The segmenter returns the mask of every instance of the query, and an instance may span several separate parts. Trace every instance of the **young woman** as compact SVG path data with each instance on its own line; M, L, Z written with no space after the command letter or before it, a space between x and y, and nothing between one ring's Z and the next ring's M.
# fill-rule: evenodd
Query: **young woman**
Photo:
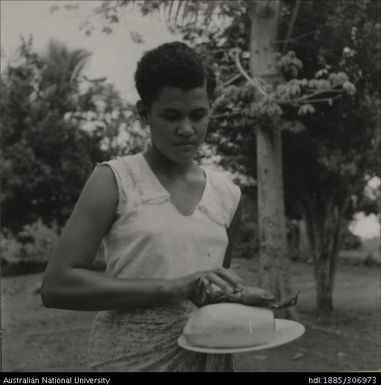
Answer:
M184 43L166 43L146 53L139 62L135 76L136 86L141 99L137 105L140 115L149 126L151 133L151 146L147 151L98 164L86 183L70 218L49 261L42 288L42 296L45 306L79 310L98 311L91 333L89 355L89 369L94 371L228 371L232 369L231 356L199 354L186 351L177 346L177 341L192 310L213 284L225 293L230 294L240 286L240 279L229 269L232 245L240 218L240 189L217 172L198 166L193 159L207 132L211 99L215 86L214 74L205 67L200 57ZM105 274L90 270L98 247L103 239L107 266Z

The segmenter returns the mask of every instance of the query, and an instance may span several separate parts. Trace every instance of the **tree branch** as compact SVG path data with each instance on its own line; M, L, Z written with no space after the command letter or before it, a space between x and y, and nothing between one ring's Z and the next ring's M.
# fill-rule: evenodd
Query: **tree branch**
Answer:
M299 98L286 100L280 100L276 101L279 103L286 104L308 103L309 103L315 99L312 99L315 96L319 96L326 93L333 92L340 92L339 90L333 89L326 89L324 90L320 90L309 94ZM334 97L329 97L321 99L316 99L317 100L323 101L328 101L329 99L333 100L338 98L342 95L338 95Z
M240 73L236 75L231 78L224 83L222 85L223 89L224 88L235 81L236 80L243 76L243 75L244 74Z
M239 56L239 50L236 50L235 60L237 67L241 73L248 81L251 84L264 96L268 96L268 95L261 87L259 83L256 79L250 77L244 69L240 61Z
M299 9L301 2L301 0L297 0L296 4L294 8L291 21L288 29L287 34L285 41L285 43L283 49L283 53L287 51L288 43L289 39L291 38L294 27Z
M331 101L338 99L342 97L342 95L337 95L337 96L330 98L311 99L305 100L298 99L286 101L276 101L280 104L306 104L315 103L328 102L329 100L333 100Z
M275 40L272 42L276 43L279 43L293 41L303 39L303 38L311 35L315 33L316 31L317 30L313 30L313 31L302 34L292 37L291 37L284 39Z

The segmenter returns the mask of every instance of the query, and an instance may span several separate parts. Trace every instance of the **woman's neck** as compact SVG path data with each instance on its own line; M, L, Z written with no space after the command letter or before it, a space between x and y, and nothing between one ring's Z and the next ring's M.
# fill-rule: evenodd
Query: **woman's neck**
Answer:
M143 154L145 158L154 172L158 174L163 174L172 177L184 176L194 168L195 164L192 159L189 162L182 164L174 162L170 159L164 155L154 146L150 146Z

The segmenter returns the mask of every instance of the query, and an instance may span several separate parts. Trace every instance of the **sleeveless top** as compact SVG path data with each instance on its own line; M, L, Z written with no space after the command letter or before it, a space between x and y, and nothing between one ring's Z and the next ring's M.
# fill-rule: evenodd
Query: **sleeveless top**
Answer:
M102 163L109 165L115 174L119 193L119 201L117 209L117 218L108 234L103 238L107 267L106 272L108 276L133 279L146 278L174 279L197 271L211 269L222 266L223 260L228 242L226 230L229 226L240 199L240 189L225 177L209 169L204 168L206 182L201 199L192 214L188 216L181 214L171 201L169 192L164 188L151 169L142 153Z
M164 187L153 172L142 153L139 153L96 164L109 166L113 172L117 185L119 197L115 221L103 240L105 255L107 276L128 279L174 279L199 271L217 268L222 266L228 242L227 231L237 208L241 194L239 187L231 182L222 174L202 166L206 177L205 185L200 201L190 215L183 215L172 202L170 194ZM226 370L227 358L222 355L208 355L189 352L179 348L176 342L179 337L193 307L189 301L185 301L177 306L140 308L125 312L117 311L104 311L97 314L91 333L89 363L91 370L144 371L205 371L208 366L211 371Z

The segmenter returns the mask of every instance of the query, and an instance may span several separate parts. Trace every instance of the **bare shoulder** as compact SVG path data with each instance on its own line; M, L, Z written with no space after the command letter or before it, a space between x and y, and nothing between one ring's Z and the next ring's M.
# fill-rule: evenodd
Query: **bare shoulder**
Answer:
M65 230L73 236L74 233L77 234L86 232L95 233L100 237L104 235L108 230L114 221L116 209L118 202L118 194L116 181L112 171L108 166L102 165L97 165L87 180L76 203Z
M95 257L96 251L103 237L109 230L115 219L115 212L118 200L117 185L112 171L109 167L101 165L96 167L88 178L76 203L72 213L62 233L50 258L48 266L48 271L57 271L65 266L78 267L83 267L90 266Z
M77 203L90 208L88 209L95 208L94 209L102 207L109 207L115 209L118 201L118 192L117 185L114 174L110 167L104 164L99 164L93 171L86 182ZM91 207L95 205L97 207Z

